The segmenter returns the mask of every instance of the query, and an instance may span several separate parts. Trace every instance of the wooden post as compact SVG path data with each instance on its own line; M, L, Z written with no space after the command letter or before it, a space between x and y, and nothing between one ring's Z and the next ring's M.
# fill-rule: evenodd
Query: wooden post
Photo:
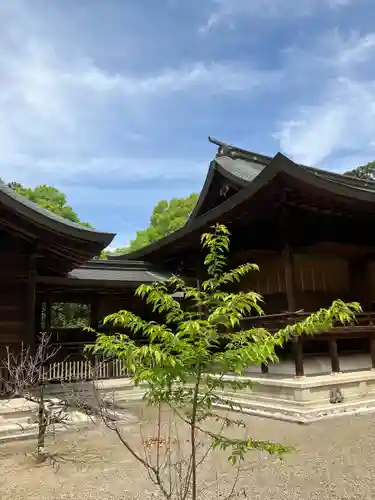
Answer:
M285 273L285 279L287 300L288 310L290 312L296 312L296 303L295 282L295 278L294 261L292 253L288 244L286 244L284 248L283 255L283 261Z
M268 365L267 365L263 363L261 365L261 370L262 374L268 374L269 370Z
M90 316L90 327L94 329L95 331L98 327L99 323L99 304L98 297L96 297L91 301Z
M36 279L37 275L36 266L36 256L33 252L30 257L29 264L28 284L27 291L27 312L26 316L27 320L26 331L27 329L26 336L27 336L26 341L27 345L31 348L31 352L35 352L36 346L36 333L35 328L36 324L35 320L36 312Z
M340 371L339 355L338 351L337 340L335 339L329 339L328 342L330 361L331 359L331 365L332 373L339 373Z
M372 369L375 370L375 337L373 334L370 338L370 352L372 365Z
M52 302L50 298L51 297L47 297L45 301L45 309L46 307L45 314L45 331L50 333L51 329L52 321Z
M36 303L35 310L35 329L36 335L39 335L42 329L42 303L40 298L39 298Z
M304 377L303 351L303 347L301 338L297 335L294 335L292 341L295 369L296 377Z
M288 243L286 242L283 253L283 259L285 274L286 291L288 310L290 312L295 312L296 310L295 271L293 256ZM296 377L304 377L303 349L302 339L298 336L293 336L292 343L292 349L295 367Z

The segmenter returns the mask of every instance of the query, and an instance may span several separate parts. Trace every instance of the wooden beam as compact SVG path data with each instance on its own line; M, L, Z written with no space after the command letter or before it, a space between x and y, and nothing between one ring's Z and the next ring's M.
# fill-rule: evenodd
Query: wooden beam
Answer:
M332 338L328 340L329 354L331 362L331 368L333 373L338 373L341 371L340 368L339 355L338 351L337 340L333 338Z

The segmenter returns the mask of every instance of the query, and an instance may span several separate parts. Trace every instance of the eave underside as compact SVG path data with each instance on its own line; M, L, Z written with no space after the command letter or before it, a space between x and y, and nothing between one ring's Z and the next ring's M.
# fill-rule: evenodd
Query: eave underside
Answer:
M93 257L99 254L105 247L107 243L102 241L87 240L65 235L37 224L18 214L0 206L0 229L3 233L20 240L23 244L29 255L35 257L36 263L36 271L42 275L58 275L63 276L73 269L83 264Z
M371 193L360 193L359 198L347 196L347 189L343 188L336 190L322 188L320 178L315 184L281 171L248 197L245 196L226 210L214 210L191 225L180 230L180 236L173 239L155 244L136 253L129 254L129 258L145 258L152 262L162 261L171 268L188 268L196 265L197 260L201 261L200 238L202 233L208 230L216 222L226 224L232 233L232 240L231 244L233 252L251 248L274 250L278 251L282 248L285 237L280 220L281 209L287 209L289 213L288 227L291 244L296 247L310 246L325 241L366 246L371 247L375 246L375 234L369 229L375 226L375 195Z
M189 224L201 216L213 209L245 187L247 183L243 180L232 175L224 169L215 161L213 161L210 166L204 185L197 201L197 203L188 220Z

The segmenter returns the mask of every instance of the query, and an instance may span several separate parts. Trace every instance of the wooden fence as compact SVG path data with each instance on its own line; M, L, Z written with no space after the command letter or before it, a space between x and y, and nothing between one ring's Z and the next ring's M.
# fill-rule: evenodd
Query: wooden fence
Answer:
M70 360L50 363L42 368L39 380L45 382L74 382L129 377L129 374L126 369L123 360L114 360L98 361L94 362L87 360ZM17 389L17 381L13 381L9 372L6 367L0 367L0 397L8 397L13 394Z
M104 361L93 363L87 360L72 360L51 363L43 368L42 376L42 380L47 381L67 381L90 380L94 379L99 380L125 377L129 376L122 360L115 359L115 360Z

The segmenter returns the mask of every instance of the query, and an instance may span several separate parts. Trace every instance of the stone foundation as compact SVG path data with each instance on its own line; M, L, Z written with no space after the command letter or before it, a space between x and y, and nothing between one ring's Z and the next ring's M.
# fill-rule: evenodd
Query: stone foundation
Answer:
M339 414L375 410L375 371L368 370L355 372L332 374L298 378L288 377L274 377L270 374L244 377L241 379L253 381L253 388L245 391L237 392L227 392L225 396L239 403L244 411L261 416L278 418L305 423L311 422L321 418Z
M261 417L272 418L300 423L311 423L319 420L347 415L375 412L375 370L363 370L354 372L322 375L297 378L290 375L254 374L239 378L253 383L252 388L238 392L225 392L222 397L239 404L242 412ZM35 436L36 428L30 419L35 412L33 405L21 399L0 401L0 442L9 439L22 439ZM118 408L126 408L129 401L141 400L144 394L144 387L134 387L130 379L125 379L108 380L97 383L97 387L102 395L106 395L113 398ZM88 423L87 418L77 412L72 413L72 423L80 426ZM59 390L58 386L51 386L50 390L57 398ZM87 394L90 398L90 390L91 384L87 384ZM228 375L227 379L239 379L235 376ZM225 408L225 405L217 406Z

